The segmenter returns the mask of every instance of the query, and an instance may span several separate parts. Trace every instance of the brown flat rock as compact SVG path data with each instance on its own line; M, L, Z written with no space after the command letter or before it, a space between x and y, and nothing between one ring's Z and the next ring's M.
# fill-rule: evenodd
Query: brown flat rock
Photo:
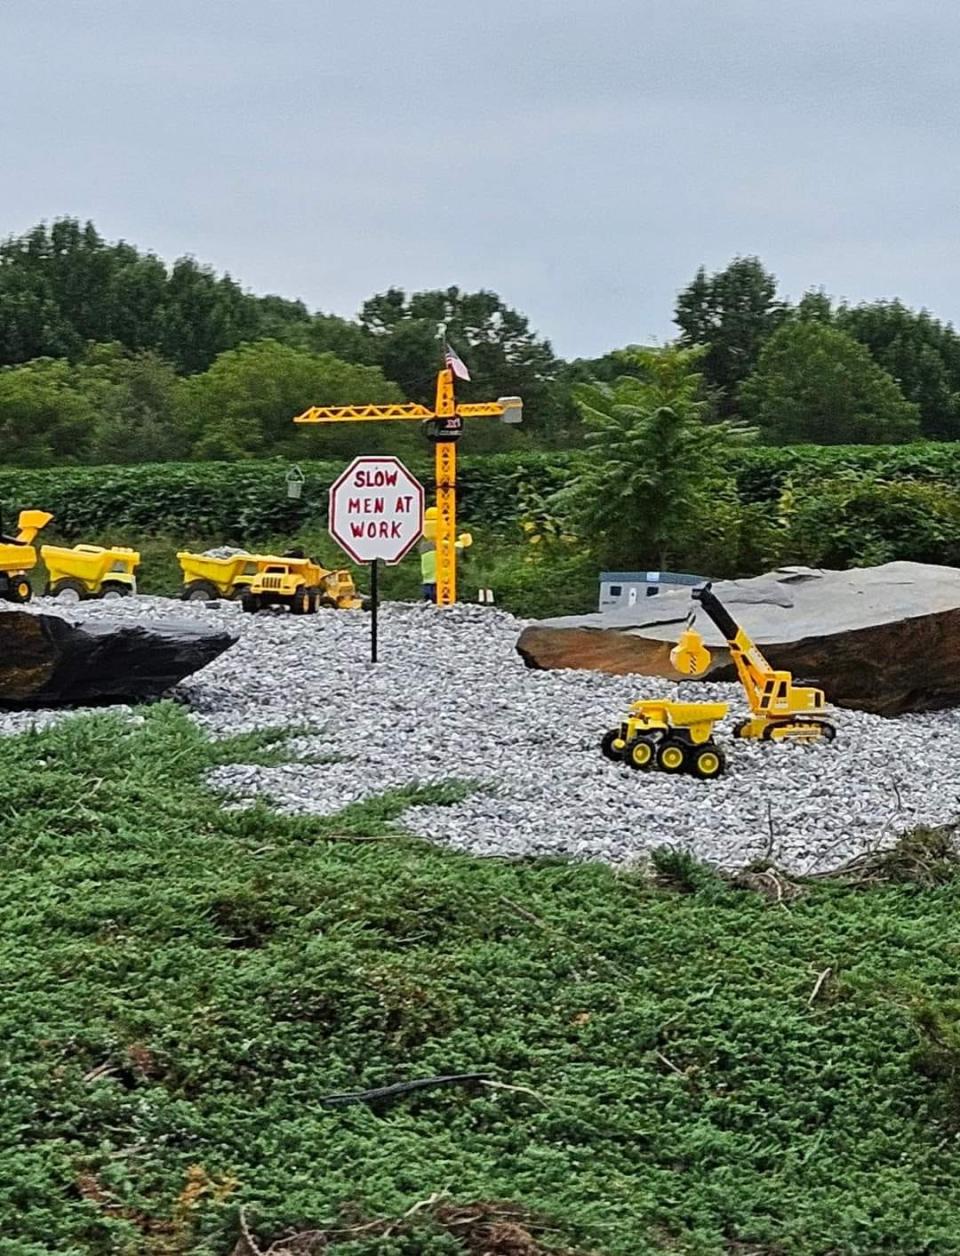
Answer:
M819 684L834 704L890 715L960 705L960 569L898 561L878 567L838 571L786 568L755 579L714 583L714 590L727 609L762 649L772 666L792 671L796 680ZM668 658L691 609L698 609L696 624L714 657L706 678L713 680L736 679L722 636L685 590L665 593L626 609L546 620L526 627L516 646L529 666L539 668L582 668L616 674L638 673L678 680Z

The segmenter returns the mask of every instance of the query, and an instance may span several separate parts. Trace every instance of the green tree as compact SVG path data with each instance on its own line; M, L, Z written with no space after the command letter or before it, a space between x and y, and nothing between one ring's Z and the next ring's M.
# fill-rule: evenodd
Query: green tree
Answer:
M190 449L176 422L175 403L179 381L173 367L152 351L129 353L117 344L98 344L90 347L83 361L74 369L74 388L96 406L97 414L90 458L95 463L141 463L167 461L186 457Z
M674 320L681 329L680 343L685 346L706 345L709 349L702 363L707 386L716 391L721 414L729 415L735 410L739 385L753 370L764 342L784 321L788 309L777 297L776 279L756 257L738 257L723 270L710 275L701 266L690 285L679 294Z
M445 324L448 337L470 368L471 382L458 382L458 394L464 400L490 400L502 395L520 395L524 402L524 428L549 440L560 440L563 405L554 385L560 365L549 343L532 332L526 317L506 306L497 294L487 291L466 293L455 287L444 290L427 291L408 296L400 289L391 289L366 301L359 321L374 342L377 359L387 377L396 381L409 397L425 402L433 401L436 370L442 365L442 344L438 339L438 327ZM510 434L503 432L503 439L509 443Z
M757 425L763 438L773 443L862 444L893 443L916 439L920 434L918 406L907 401L895 380L875 362L866 348L844 332L818 321L792 321L778 330L763 347L755 372L743 385L740 396L744 415Z
M960 337L951 325L942 323L924 310L912 311L897 300L839 307L835 317L836 325L869 348L874 360L896 379L906 397L919 407L922 434L935 439L960 439Z
M37 359L25 366L0 368L0 447L7 465L40 467L55 464L72 464L88 460L92 450L98 414L96 400L77 389L75 371L66 360Z
M169 268L153 254L144 254L125 242L107 243L92 224L65 217L0 243L0 364L18 364L44 356L81 358L89 342L116 342L133 351L154 349L184 372L205 370L217 354L244 341L275 335L289 341L296 337L298 325L308 329L312 318L302 303L275 297L259 298L243 291L229 276L220 276L190 258L181 258Z
M574 482L555 498L577 535L594 539L602 560L634 567L669 564L671 556L685 551L700 526L708 526L712 496L724 494L731 477L724 467L724 455L735 444L750 438L750 433L737 423L707 423L708 404L703 397L703 377L698 368L707 350L671 346L660 350L634 349L622 351L622 363L636 373L621 376L615 383L580 384L573 392L585 427L585 446Z
M311 406L403 400L399 388L385 379L379 368L347 363L328 353L314 354L267 339L222 353L205 373L181 380L176 399L177 425L189 442L193 458L208 459L281 456L328 457L359 452L374 452L412 445L418 434L404 430L416 424L354 424L295 427L293 417Z

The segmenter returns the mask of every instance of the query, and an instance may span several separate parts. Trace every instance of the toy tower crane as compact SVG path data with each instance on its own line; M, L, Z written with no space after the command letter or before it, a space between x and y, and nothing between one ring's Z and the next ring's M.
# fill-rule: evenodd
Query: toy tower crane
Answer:
M518 397L501 397L497 401L473 403L457 403L454 390L454 371L448 366L437 372L435 402L432 410L420 403L311 407L293 419L295 423L381 422L395 420L420 421L427 438L435 444L435 463L437 526L436 542L437 564L436 600L438 605L452 605L456 600L456 445L463 431L463 419L497 416L503 423L516 424L522 421L522 400Z

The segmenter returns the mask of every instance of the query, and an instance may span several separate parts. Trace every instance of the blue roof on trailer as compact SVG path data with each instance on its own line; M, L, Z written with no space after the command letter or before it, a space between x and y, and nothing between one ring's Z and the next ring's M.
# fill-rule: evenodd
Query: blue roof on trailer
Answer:
M617 582L624 583L648 583L655 582L672 583L684 585L694 585L706 582L706 577L682 573L651 571L619 572L601 572L599 578L601 583Z

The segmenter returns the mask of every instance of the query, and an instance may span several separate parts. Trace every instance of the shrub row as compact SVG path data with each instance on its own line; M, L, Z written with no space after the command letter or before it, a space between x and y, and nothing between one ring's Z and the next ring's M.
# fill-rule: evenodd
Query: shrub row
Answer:
M301 463L306 479L300 499L288 498L285 480L290 464L280 460L259 461L0 471L0 504L7 530L19 509L29 506L51 510L59 533L68 538L102 534L111 529L145 536L166 533L255 540L269 535L290 534L325 519L328 488L342 468L342 463ZM736 453L731 468L743 506L775 500L788 479L796 489L823 485L826 481L856 475L865 479L908 480L960 487L960 443L920 443L906 446L806 447L760 447ZM574 455L563 452L538 453L524 452L462 457L460 461L461 518L469 524L494 528L517 519L527 487L544 496L568 479ZM429 484L432 475L428 458L411 462L411 469Z

